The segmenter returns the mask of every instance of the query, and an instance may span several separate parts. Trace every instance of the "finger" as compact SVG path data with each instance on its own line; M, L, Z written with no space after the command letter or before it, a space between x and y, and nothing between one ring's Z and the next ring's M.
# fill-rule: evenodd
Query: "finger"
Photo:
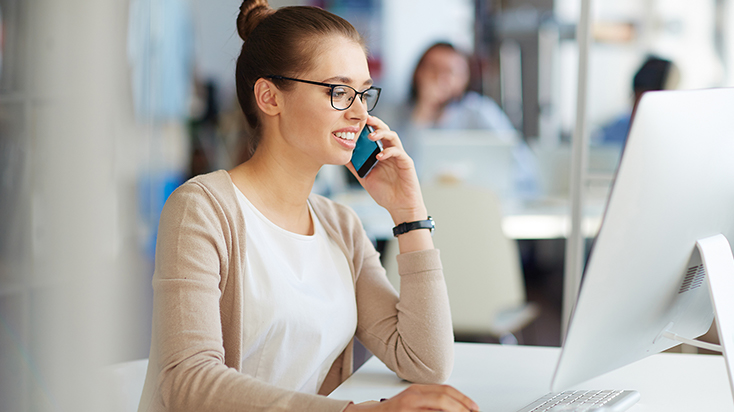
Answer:
M402 143L398 136L396 132L388 130L377 130L370 135L371 140L381 140L385 146L397 146L402 147Z
M373 141L381 140L385 137L396 132L392 132L389 128L382 128L373 126L373 131L371 132L367 135L368 139L372 140Z
M376 116L369 116L367 120L367 124L368 124L377 130L378 129L386 130L389 131L391 130L387 124Z
M367 123L374 128L374 132L370 133L368 136L369 139L374 141L381 140L385 146L398 146L402 148L402 143L397 133L391 130L388 125L378 118L374 116L369 117Z
M406 162L410 159L402 148L394 146L392 147L387 147L377 155L377 160L381 161L385 161L389 159L394 158L400 162ZM407 163L406 166L410 166Z
M409 399L410 407L423 410L431 410L447 412L463 412L472 411L471 407L465 405L455 398L445 393L435 392L428 393L424 393Z

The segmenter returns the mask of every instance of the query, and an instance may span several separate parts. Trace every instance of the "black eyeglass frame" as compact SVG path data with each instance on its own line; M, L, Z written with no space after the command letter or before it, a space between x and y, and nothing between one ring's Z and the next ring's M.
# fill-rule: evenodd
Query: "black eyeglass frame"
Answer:
M377 91L377 95L373 107L366 110L370 113L377 106L382 88L372 86L361 92L348 85L342 84L333 84L313 81L277 75L269 75L265 78L294 81L331 88L330 97L330 103L335 110L342 111L348 110L351 107L358 96L361 101L365 103L364 97L365 93L375 90ZM355 93L355 97L346 108L337 108L334 104L334 99L333 92L335 87L346 87L353 90Z

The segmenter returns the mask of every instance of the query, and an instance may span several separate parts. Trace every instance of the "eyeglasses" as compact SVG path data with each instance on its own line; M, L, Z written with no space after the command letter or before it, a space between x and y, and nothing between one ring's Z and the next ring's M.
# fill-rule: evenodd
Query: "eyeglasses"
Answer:
M331 89L330 94L332 107L337 110L342 111L349 109L358 95L365 106L368 112L372 111L377 104L382 88L372 87L360 92L350 86L341 84L332 84L312 81L276 75L265 76L271 79L287 80L327 87Z

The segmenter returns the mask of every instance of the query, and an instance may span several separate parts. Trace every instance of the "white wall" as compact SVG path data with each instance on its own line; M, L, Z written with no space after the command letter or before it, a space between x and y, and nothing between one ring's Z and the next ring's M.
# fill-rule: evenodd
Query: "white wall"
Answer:
M236 21L239 11L241 0L191 0L194 13L196 47L196 74L201 80L212 79L220 86L220 100L226 108L236 100L235 92L234 69L242 44L236 28ZM268 3L274 8L296 5L306 5L308 0L272 0Z
M591 2L594 22L627 22L635 24L637 36L632 42L605 44L597 42L592 45L589 58L589 78L588 121L591 128L597 127L632 106L632 78L648 53L653 53L672 60L680 69L681 77L679 88L684 89L711 87L725 85L727 81L727 75L713 48L713 34L715 14L714 0L692 2L685 0L596 0ZM567 42L561 46L560 109L563 131L572 131L575 115L577 52L575 42ZM562 21L573 23L578 22L579 0L557 0L555 12ZM731 51L734 42L730 41L729 46Z
M663 56L669 56L681 70L681 89L692 89L718 86L723 83L725 74L722 63L715 54L714 45L714 30L716 14L714 0L699 0L694 3L686 0L656 0L654 11L657 16L657 24L660 29L653 32L652 45L653 50Z
M725 26L725 61L727 65L726 72L726 79L723 85L730 87L734 86L734 24L730 23ZM725 22L734 22L734 1L728 0L724 16Z
M109 363L147 355L152 271L142 256L139 239L137 183L142 171L161 158L150 159L154 140L162 137L152 128L134 126L126 49L128 2L116 0L41 0L4 2L15 4L16 33L6 39L6 47L22 51L4 58L3 63L15 69L2 72L4 76L17 75L0 90L0 147L12 154L12 162L0 164L0 222L11 230L0 232L0 411L107 411L100 370Z

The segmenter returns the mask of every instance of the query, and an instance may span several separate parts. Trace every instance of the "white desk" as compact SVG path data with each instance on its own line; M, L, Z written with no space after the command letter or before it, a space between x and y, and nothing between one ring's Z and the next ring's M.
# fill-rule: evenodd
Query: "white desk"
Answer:
M502 230L507 238L519 240L524 239L563 239L568 237L571 229L570 205L568 199L554 198L543 198L543 199L519 201L510 199L503 202ZM602 223L602 216L605 208L606 198L594 197L585 199L586 204L582 218L582 234L587 238L595 237Z
M573 389L635 389L641 393L641 399L629 412L658 411L674 412L681 411L734 411L734 403L723 358L716 355L701 355L664 353L656 355L591 380ZM548 391L560 348L457 343L455 347L455 365L453 373L447 383L457 388L479 404L483 412L515 412ZM410 384L401 380L374 356L351 377L332 393L329 397L359 402L391 397L406 388Z

